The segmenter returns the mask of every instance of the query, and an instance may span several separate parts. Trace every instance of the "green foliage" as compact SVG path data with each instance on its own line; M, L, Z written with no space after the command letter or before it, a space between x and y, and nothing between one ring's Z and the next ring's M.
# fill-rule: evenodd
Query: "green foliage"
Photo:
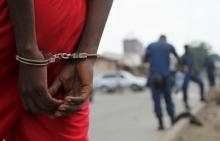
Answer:
M208 44L204 43L199 43L201 44L198 44L195 46L196 45L192 46L191 44L191 52L193 56L194 61L194 65L197 70L200 71L203 69L206 57L207 56L209 47Z
M191 49L192 57L193 55L195 69L197 69L197 71L201 71L204 67L204 65L206 61L207 57L213 59L215 61L220 61L220 56L217 54L212 54L210 53L211 47L208 43L199 41L194 41L193 43L192 41L190 45L189 43L189 45Z

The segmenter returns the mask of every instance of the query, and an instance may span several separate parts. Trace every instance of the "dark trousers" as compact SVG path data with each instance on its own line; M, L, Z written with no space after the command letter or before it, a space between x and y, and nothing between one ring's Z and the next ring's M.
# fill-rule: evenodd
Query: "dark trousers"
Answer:
M201 99L204 98L204 85L200 77L195 74L191 73L187 73L184 80L183 89L183 98L184 102L188 102L188 86L190 81L192 81L198 84L200 89L200 93Z
M213 87L213 85L214 87L216 82L215 81L215 76L214 72L207 72L209 84L209 86Z
M175 112L175 107L173 103L173 101L171 95L171 82L170 77L166 77L165 79L164 77L164 86L160 88L159 88L154 84L156 83L150 82L150 86L152 94L152 98L154 103L154 110L157 117L160 118L163 116L161 105L161 97L163 97L166 103L166 105L167 111L170 116L174 116Z

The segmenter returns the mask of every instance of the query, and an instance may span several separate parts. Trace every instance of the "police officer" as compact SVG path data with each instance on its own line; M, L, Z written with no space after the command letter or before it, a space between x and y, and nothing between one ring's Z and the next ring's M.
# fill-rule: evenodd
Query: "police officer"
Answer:
M162 130L164 129L163 118L162 120L163 115L161 107L161 96L163 96L165 100L167 108L167 110L171 120L171 123L174 124L175 113L175 109L171 95L171 86L172 88L170 73L171 73L170 66L170 54L172 53L179 61L179 58L176 52L174 47L166 41L166 37L165 35L161 35L159 39L159 41L152 43L147 47L144 58L145 62L148 62L150 65L149 84L151 91L154 104L154 108L156 116L158 119L159 125L158 130Z
M191 55L190 49L188 45L186 45L184 46L185 52L183 56L182 55L181 61L185 69L186 74L185 77L183 87L183 99L186 109L190 109L188 102L188 94L187 89L188 91L188 85L190 81L192 81L198 84L200 88L200 97L201 95L200 99L201 101L205 101L204 94L204 85L201 79L197 74L197 72L194 65L193 60L192 53Z
M205 68L207 73L209 84L210 87L214 87L216 82L215 79L215 71L216 69L215 64L212 58L211 58L207 56L206 57Z

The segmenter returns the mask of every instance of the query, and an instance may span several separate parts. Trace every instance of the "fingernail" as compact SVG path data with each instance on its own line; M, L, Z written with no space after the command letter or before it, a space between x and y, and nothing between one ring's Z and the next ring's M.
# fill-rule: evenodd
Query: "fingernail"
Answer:
M67 102L72 102L72 100L71 99L67 99Z
M59 107L59 110L64 111L67 109L64 107Z

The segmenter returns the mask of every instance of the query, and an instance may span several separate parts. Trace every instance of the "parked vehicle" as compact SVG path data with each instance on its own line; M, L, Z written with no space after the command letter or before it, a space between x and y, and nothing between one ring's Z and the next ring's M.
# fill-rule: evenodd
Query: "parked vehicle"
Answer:
M144 89L146 85L146 78L142 77L139 77L135 76L128 72L124 71L118 71L116 72L106 73L99 76L94 79L94 88L97 88L105 92L113 92L117 90L118 89L130 88L133 91L139 91Z

